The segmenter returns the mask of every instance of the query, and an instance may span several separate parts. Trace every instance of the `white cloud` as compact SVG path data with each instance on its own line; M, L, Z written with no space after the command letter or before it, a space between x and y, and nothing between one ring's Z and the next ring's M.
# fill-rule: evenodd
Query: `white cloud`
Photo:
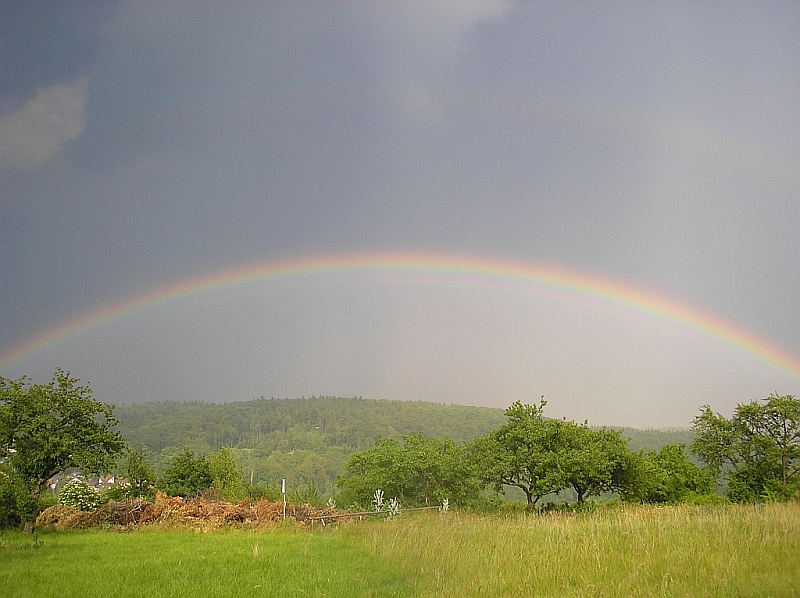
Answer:
M63 149L64 144L78 137L84 129L86 121L86 107L89 95L88 88L89 78L81 78L71 85L57 85L40 89L34 98L25 102L23 106L0 119L0 173L7 169L29 169L37 167L56 155Z

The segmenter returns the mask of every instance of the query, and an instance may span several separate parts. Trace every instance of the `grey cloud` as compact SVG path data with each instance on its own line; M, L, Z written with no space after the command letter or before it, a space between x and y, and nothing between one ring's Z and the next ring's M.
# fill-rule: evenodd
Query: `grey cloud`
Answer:
M83 132L86 122L86 108L89 97L89 78L79 78L73 85L57 85L40 89L34 98L26 101L21 108L4 116L0 121L0 173L7 169L30 169L39 166L62 151L66 143L75 139Z

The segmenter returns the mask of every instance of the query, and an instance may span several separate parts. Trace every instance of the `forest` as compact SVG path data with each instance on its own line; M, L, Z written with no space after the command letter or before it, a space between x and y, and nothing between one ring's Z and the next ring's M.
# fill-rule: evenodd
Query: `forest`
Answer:
M384 496L407 508L443 504L472 509L497 508L510 501L526 503L531 510L591 507L597 499L632 503L662 503L785 500L796 496L800 485L800 402L796 397L775 395L738 406L730 419L703 405L689 430L667 431L596 427L546 416L544 397L537 405L516 401L505 410L444 404L331 397L259 400L226 404L150 403L116 407L94 400L91 389L58 368L50 384L0 378L0 525L30 524L50 500L89 511L115 500L154 497L157 491L186 498L201 496L233 502L277 497L284 479L292 502L320 506L324 503L358 511Z
M155 402L116 406L115 413L121 422L119 429L131 446L145 453L157 473L163 471L181 448L187 447L201 456L227 447L250 483L277 487L281 479L287 479L292 488L304 488L311 484L318 492L328 495L336 492L336 478L345 473L347 459L354 453L371 449L378 439L399 441L412 434L438 439L450 437L457 444L466 443L499 427L506 421L503 409L416 401L373 400L356 397L313 396L309 398L283 399L273 398L220 404L198 403ZM657 450L668 444L690 445L695 438L691 430L641 430L630 428L616 428L626 440L630 451Z

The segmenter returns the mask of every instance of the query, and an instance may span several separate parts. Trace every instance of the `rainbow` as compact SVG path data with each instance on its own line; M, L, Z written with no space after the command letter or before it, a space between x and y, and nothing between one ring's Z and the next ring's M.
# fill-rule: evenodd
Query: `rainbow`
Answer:
M793 377L800 379L800 360L786 351L724 320L655 294L609 279L545 265L508 259L436 253L377 253L315 255L252 264L188 279L114 304L46 331L0 354L0 373L47 348L145 310L217 290L302 276L341 276L353 274L390 280L431 281L435 283L494 287L564 297L579 302L589 302L607 310L618 310L630 315L644 316L694 331L744 352Z

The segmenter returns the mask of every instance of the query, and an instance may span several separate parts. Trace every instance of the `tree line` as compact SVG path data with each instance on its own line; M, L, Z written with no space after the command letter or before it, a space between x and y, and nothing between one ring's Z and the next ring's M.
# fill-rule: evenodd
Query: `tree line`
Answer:
M342 507L367 505L377 489L409 506L437 504L443 500L465 507L487 505L512 489L521 492L530 508L541 508L545 500L569 492L579 506L598 496L617 496L624 501L673 503L689 500L714 501L720 487L729 501L788 499L797 496L800 485L800 401L793 396L773 396L738 406L729 420L705 405L693 422L693 443L666 444L655 450L632 451L619 429L591 428L587 424L544 417L545 401L532 405L515 402L502 413L502 422L469 439L413 431L393 438L373 436L371 447L348 452L335 486L327 491ZM214 451L195 451L191 446L171 447L169 460L157 469L145 450L134 450L121 432L113 406L94 400L90 388L58 368L50 384L34 384L26 377L16 380L0 378L0 525L33 520L43 504L46 485L53 476L75 468L89 475L115 470L125 478L127 485L110 490L106 498L151 495L157 488L171 495L191 496L204 492L227 499L256 498L277 492L257 483L241 465L242 450L223 446ZM282 408L311 408L316 429L324 425L340 438L345 437L338 419L321 416L326 406L323 398L303 403L270 403ZM312 476L294 497L298 500L320 499ZM286 433L297 423L285 414L272 432ZM361 399L353 399L355 405L373 405ZM426 404L426 410L451 408ZM175 403L168 408L178 411L184 408ZM482 413L488 420L495 416L491 411ZM476 426L462 423L461 431Z
M345 465L351 454L372 448L376 438L401 440L406 436L417 434L433 438L451 437L457 444L468 442L502 425L505 420L504 409L412 401L367 400L362 398L321 396L295 399L266 399L218 404L159 402L116 406L115 414L123 421L118 428L131 446L144 450L156 473L160 474L183 447L189 447L197 454L209 454L228 446L235 461L243 467L247 480L256 485L275 486L284 477L292 489L313 487L326 496L337 492L337 479L346 473ZM667 444L691 443L694 435L688 430L641 430L619 428L632 450L656 450Z
M471 442L458 446L449 438L439 440L411 434L402 442L380 439L372 449L352 455L347 464L347 474L338 481L344 492L357 501L368 501L371 491L378 487L412 504L427 504L447 498L454 504L473 505L481 500L481 493L488 488L499 494L513 487L522 491L530 508L540 506L543 499L569 489L580 506L592 497L614 494L624 501L645 503L714 502L720 499L716 489L723 488L725 498L734 501L756 501L794 498L800 494L800 399L774 394L765 399L739 405L730 420L704 406L692 424L695 438L691 446L668 444L655 451L631 451L618 429L591 429L587 424L544 417L545 400L536 406L515 402L504 412L508 422ZM701 458L702 466L690 461L690 452Z
M693 497L711 494L715 480L709 472L690 461L683 445L669 444L656 451L631 452L619 429L592 429L586 424L544 417L544 399L538 406L515 402L505 411L506 423L469 443L458 446L449 438L440 440L411 435L402 442L379 440L373 449L353 455L347 463L347 473L339 482L344 494L357 502L367 499L371 489L378 487L410 504L427 504L447 498L455 505L475 505L486 498L487 489L498 495L514 488L521 491L530 507L539 507L544 497L554 497L568 489L579 506L591 498L610 493L618 493L624 500L646 502L679 502Z

